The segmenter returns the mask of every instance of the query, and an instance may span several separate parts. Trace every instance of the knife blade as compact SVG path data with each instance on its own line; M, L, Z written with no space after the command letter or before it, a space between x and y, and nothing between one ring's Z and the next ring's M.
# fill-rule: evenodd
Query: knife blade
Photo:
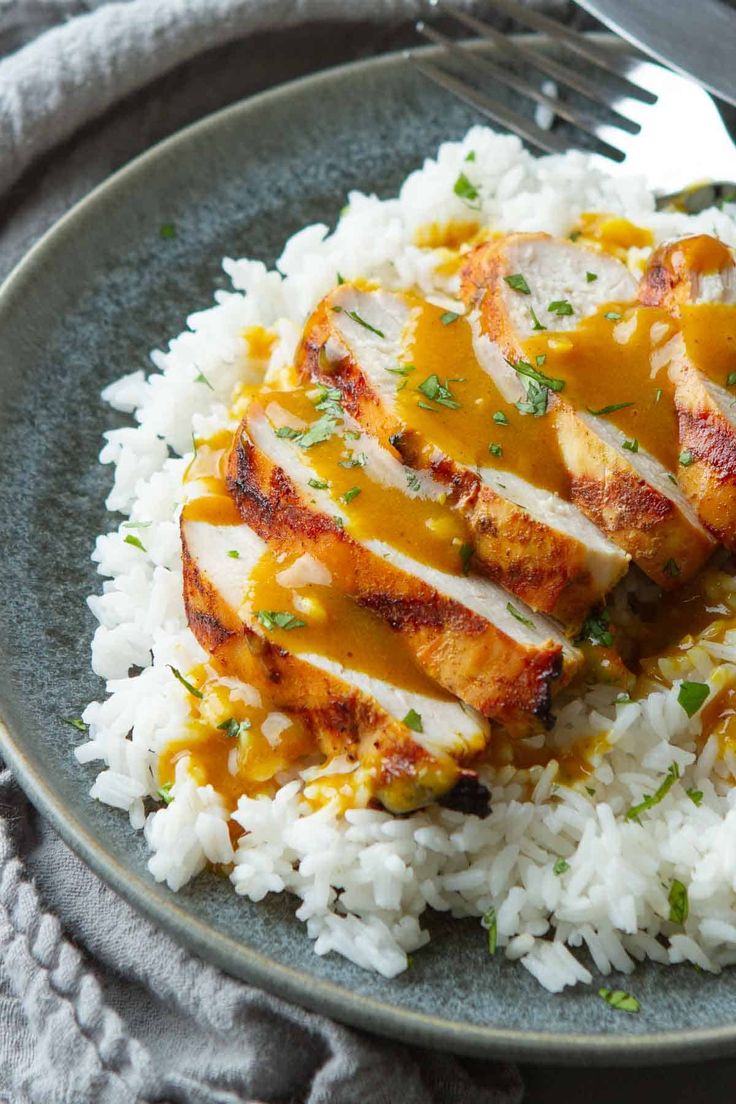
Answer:
M576 0L582 7L616 33L670 67L694 79L709 91L736 107L736 10L717 0L663 0Z

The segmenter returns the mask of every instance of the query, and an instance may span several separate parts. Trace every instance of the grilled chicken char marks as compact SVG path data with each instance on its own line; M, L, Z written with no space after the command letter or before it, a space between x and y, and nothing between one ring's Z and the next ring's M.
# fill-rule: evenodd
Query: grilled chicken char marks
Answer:
M513 366L527 358L525 346L535 339L540 324L549 330L565 332L578 329L582 320L610 302L632 302L636 285L624 266L616 259L543 234L511 234L497 242L485 243L471 252L462 273L462 295L476 326L478 357L510 399L524 400L527 388ZM695 511L667 468L635 440L627 441L611 421L569 402L570 387L556 392L549 390L546 418L552 418L562 457L571 477L570 492L573 502L663 588L671 588L690 576L704 563L715 544L699 523ZM517 274L522 274L531 293L523 294L508 283ZM566 303L561 314L550 310L551 303ZM676 429L673 417L672 448L676 443ZM620 397L628 399L622 379Z
M670 343L669 375L674 385L681 455L685 460L678 473L679 482L694 505L702 522L730 549L736 551L736 374L736 329L736 261L733 250L709 235L699 235L663 244L652 255L639 287L640 302L668 310L679 322L679 331Z
M453 338L445 368L446 375L467 377L471 367L488 393L485 421L478 445L487 459L473 458L470 464L433 443L407 419L407 409L401 410L397 400L400 377L397 367L413 355L411 338L414 316L423 309L402 296L385 292L365 292L343 285L328 296L308 321L296 363L302 377L340 390L342 404L364 431L392 450L409 467L430 472L444 488L448 504L464 517L471 531L477 564L493 580L539 612L550 613L574 629L592 606L617 582L627 568L627 557L601 534L579 510L552 491L506 471L489 468L488 442L494 428L492 383L475 362L469 333L464 343L461 330L468 327L463 319L445 329L434 320L434 330L441 339ZM450 413L462 435L469 413L465 408ZM418 361L408 383L413 392L424 371ZM439 309L424 307L439 317Z
M335 507L326 492L308 489L309 470L295 442L278 438L259 403L253 402L236 436L228 463L228 486L245 522L278 554L310 555L328 568L336 587L386 622L410 649L420 667L446 689L494 720L526 730L535 722L549 723L553 683L567 680L580 659L549 623L533 624L531 611L508 612L508 596L483 578L450 576L381 544L355 540L333 517ZM349 624L339 628L349 636Z
M240 605L249 575L266 548L246 526L225 527L200 521L200 500L183 511L181 526L184 572L184 598L190 627L220 673L253 685L276 708L299 718L326 757L343 754L359 759L361 766L373 774L373 795L392 812L406 812L445 797L452 803L454 787L462 782L461 798L469 787L482 798L475 771L462 764L480 752L488 739L487 725L481 718L452 701L406 692L338 664L324 662L317 656L299 656L268 639L259 620ZM412 709L423 718L423 733L414 733L401 720ZM239 552L236 561L229 555L234 549Z

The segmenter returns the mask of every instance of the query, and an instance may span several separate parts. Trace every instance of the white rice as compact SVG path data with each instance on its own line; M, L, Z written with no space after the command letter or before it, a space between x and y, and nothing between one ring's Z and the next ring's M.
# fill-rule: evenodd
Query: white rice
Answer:
M170 805L158 804L157 755L186 725L190 699L167 665L185 672L208 658L186 628L177 519L192 441L224 425L234 385L261 380L263 365L248 358L242 330L257 323L278 332L267 376L277 382L291 360L305 318L337 278L374 277L388 287L417 286L435 301L454 306L454 281L435 272L442 253L412 244L418 227L470 215L452 188L462 170L480 191L479 220L495 229L542 230L566 236L583 210L619 213L663 238L700 230L736 245L736 206L691 217L654 211L653 199L640 180L600 176L580 153L534 160L514 139L477 126L460 143L447 143L387 201L354 192L333 234L323 225L309 226L289 239L274 272L256 260L224 260L234 291L216 293L216 306L189 316L186 330L152 357L156 372L136 371L105 389L105 401L134 415L136 426L109 431L100 459L116 468L107 508L127 516L117 531L98 537L93 557L105 582L88 603L99 623L92 646L92 667L106 682L106 697L85 709L90 738L76 752L81 764L102 763L90 795L128 813L132 826L145 830L152 876L178 890L209 863L231 863L233 890L257 902L270 893L290 892L317 954L337 953L390 978L407 968L407 955L428 942L420 920L428 908L476 918L495 908L498 951L519 962L551 992L594 979L574 952L586 949L597 976L616 970L629 973L638 961L691 962L711 972L736 959L736 756L719 757L712 738L697 757L698 717L689 719L677 701L678 683L636 703L614 705L612 691L599 687L563 708L549 742L560 748L591 732L608 733L609 750L599 757L587 789L560 786L555 762L531 772L531 784L511 766L489 773L494 809L486 821L435 807L402 819L364 808L337 815L332 805L313 813L302 797L302 788L320 776L314 766L284 785L273 799L242 797L232 818L246 830L233 851L223 802L211 787L198 786L179 759ZM716 684L736 674L736 631L721 643L692 649L687 658L696 679ZM628 808L656 790L673 763L681 775L661 802L636 821L625 819ZM669 921L668 888L675 878L689 890L689 916L684 926ZM223 678L232 699L253 702L254 690ZM274 742L289 719L274 713L267 722ZM693 786L704 793L698 808L686 792ZM127 677L132 664L144 668L137 677ZM133 534L145 549L124 540Z

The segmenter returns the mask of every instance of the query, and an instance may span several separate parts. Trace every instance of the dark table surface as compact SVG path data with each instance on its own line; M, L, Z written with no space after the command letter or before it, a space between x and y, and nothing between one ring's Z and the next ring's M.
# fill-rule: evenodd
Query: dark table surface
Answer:
M259 35L203 55L116 106L30 169L15 188L0 222L0 282L40 235L99 182L150 145L212 111L269 86L329 66L399 48L414 42L413 29L404 25L351 25L316 25L311 28ZM734 1099L736 1080L736 1058L664 1068L615 1069L523 1066L527 1104L569 1104L589 1100L599 1104L659 1104L660 1100L673 1104L719 1104Z

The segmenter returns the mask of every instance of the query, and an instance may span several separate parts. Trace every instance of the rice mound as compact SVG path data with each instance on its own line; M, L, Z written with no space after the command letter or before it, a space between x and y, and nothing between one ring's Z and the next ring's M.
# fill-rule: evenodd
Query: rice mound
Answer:
M269 384L284 381L306 316L341 276L371 278L391 288L415 287L438 304L455 305L452 277L437 274L443 251L414 245L419 228L468 218L468 206L452 189L462 171L479 190L478 221L496 230L540 230L567 236L582 211L612 212L653 230L656 242L684 233L711 232L736 246L736 206L692 216L655 212L653 197L640 180L602 175L581 153L535 159L514 139L477 126L407 178L398 197L386 200L353 192L334 232L320 224L307 227L288 240L274 272L255 260L224 260L234 291L215 293L215 305L192 315L165 352L152 352L153 374L136 371L107 388L102 397L114 408L134 415L136 425L107 432L99 460L116 471L106 507L126 517L117 530L97 537L93 558L106 582L87 602L99 623L92 645L92 668L106 683L106 698L87 706L88 740L75 750L80 764L102 763L90 796L128 813L132 827L145 831L151 875L176 891L210 863L230 864L233 890L257 902L270 893L292 893L317 954L336 952L389 978L407 968L407 956L430 939L420 922L426 908L479 918L494 908L499 953L520 962L551 992L594 978L573 952L584 947L599 973L633 971L636 961L684 962L715 972L736 958L736 755L721 755L713 735L698 753L699 715L689 718L677 699L680 678L692 678L718 688L736 677L736 630L727 631L721 643L698 642L681 659L673 686L639 701L616 703L612 689L601 685L563 706L548 741L560 751L584 736L601 735L607 749L596 754L587 788L560 785L555 759L542 769L487 768L493 811L486 821L435 807L401 818L366 808L337 815L331 804L313 812L302 793L320 774L314 767L287 781L274 797L242 798L232 817L245 831L233 848L224 801L210 786L198 786L180 759L169 805L159 806L157 754L183 731L189 714L188 692L172 677L169 664L184 672L208 659L187 627L183 603L178 517L194 436L202 439L228 423L229 400L236 384L262 382L264 363L249 357L241 331L260 325L278 333L265 374ZM684 923L671 922L668 889L675 879L687 886L689 913ZM678 775L663 800L634 820L626 812L660 787L669 772ZM736 577L724 588L736 613ZM223 679L233 700L244 689Z

